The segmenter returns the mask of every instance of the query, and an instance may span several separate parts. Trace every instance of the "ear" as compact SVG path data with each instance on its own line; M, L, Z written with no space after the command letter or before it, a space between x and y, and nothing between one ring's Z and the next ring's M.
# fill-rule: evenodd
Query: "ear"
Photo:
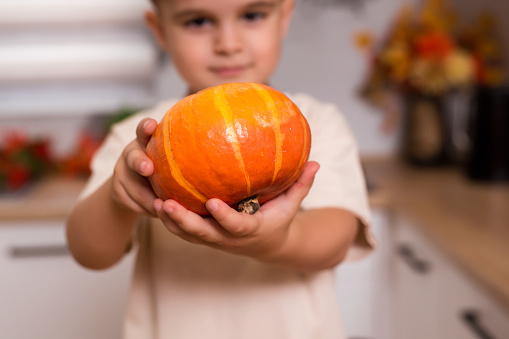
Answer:
M281 29L282 37L286 37L294 10L295 5L295 1L293 0L282 0L281 17Z
M146 11L144 16L146 24L150 30L157 42L160 48L167 51L167 46L165 33L159 16L152 10Z

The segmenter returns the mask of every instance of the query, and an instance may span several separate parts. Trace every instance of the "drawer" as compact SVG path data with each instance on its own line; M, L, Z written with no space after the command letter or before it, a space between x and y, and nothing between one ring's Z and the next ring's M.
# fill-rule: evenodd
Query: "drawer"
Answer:
M509 338L509 313L499 305L495 298L476 284L463 273L456 269L452 269L448 271L444 281L445 286L444 293L441 297L444 301L443 324L444 333L446 338L485 339L498 339Z
M17 222L0 222L0 266L2 270L0 277L0 337L22 339L40 338L107 339L121 337L123 317L126 306L133 259L132 253L116 266L104 271L92 271L78 266L69 253L65 238L65 220L54 220L53 221Z

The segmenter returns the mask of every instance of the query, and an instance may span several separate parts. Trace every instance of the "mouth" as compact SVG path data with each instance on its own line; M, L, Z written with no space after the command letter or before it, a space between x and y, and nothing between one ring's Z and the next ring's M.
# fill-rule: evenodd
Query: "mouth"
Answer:
M241 74L245 71L252 66L249 64L245 64L247 65L230 65L226 66L210 67L210 71L221 77L232 77L237 76Z

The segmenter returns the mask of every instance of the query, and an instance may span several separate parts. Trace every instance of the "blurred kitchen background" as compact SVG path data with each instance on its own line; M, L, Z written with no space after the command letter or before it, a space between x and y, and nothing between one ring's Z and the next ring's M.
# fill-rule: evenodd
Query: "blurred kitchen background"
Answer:
M378 339L509 338L509 113L509 93L506 74L509 70L509 2L505 0L299 0L273 86L288 92L306 92L340 107L357 139L369 185L374 228L380 248L366 260L343 264L338 270L338 297L349 337ZM119 338L133 254L108 272L92 272L79 268L71 259L65 246L64 231L65 216L88 176L88 162L111 124L166 97L183 96L185 88L168 59L158 50L143 23L143 12L149 5L148 0L0 0L0 338Z

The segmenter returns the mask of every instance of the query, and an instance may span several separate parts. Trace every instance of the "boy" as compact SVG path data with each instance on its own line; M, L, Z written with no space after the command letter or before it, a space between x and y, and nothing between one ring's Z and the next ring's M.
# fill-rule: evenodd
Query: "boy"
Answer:
M357 256L374 244L367 225L369 217L363 180L354 141L343 119L334 106L320 104L305 94L291 97L306 117L312 130L312 148L310 161L299 180L284 193L264 205L253 216L236 212L218 199L210 199L206 205L214 218L203 218L187 210L173 200L162 201L156 197L146 179L153 173L153 165L143 151L159 120L178 99L167 101L116 126L98 152L92 164L93 174L78 203L69 216L67 231L69 246L77 261L90 268L107 268L119 261L132 243L136 244L138 252L125 326L125 338L339 338L343 336L335 300L332 269L346 257ZM160 46L168 53L191 93L226 82L251 82L268 83L279 59L282 42L286 34L294 6L294 0L156 0L156 11L146 13L146 21Z

